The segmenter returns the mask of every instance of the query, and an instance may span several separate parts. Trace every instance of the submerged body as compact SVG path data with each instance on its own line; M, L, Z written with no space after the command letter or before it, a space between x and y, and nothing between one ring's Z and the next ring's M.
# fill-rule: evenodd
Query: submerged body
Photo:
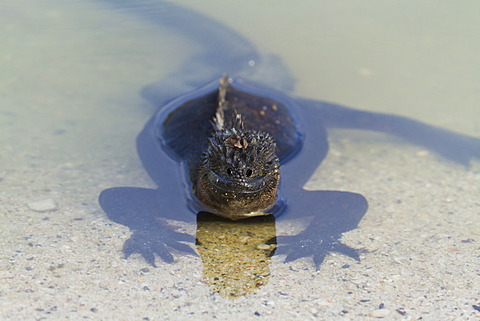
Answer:
M192 59L192 65L196 68L201 60L208 70L215 70L207 79L214 82L206 86L203 74L193 83L199 88L172 101L166 86L176 85L185 74L195 69L188 65L153 89L149 88L144 93L160 110L151 118L137 138L137 151L147 172L159 189L120 187L104 190L100 196L100 204L111 219L130 228L134 234L123 246L126 257L137 251L153 266L157 255L167 262L172 262L171 248L191 253L195 252L183 242L194 242L194 236L175 232L164 219L182 220L194 224L196 212L207 211L234 219L242 218L263 213L289 218L312 217L308 227L296 236L277 238L281 247L276 253L287 253L287 261L311 255L317 267L332 250L359 260L359 252L339 242L342 233L356 228L367 209L367 202L361 194L339 191L305 191L303 187L328 152L327 128L352 128L378 131L397 136L466 166L471 160L480 158L480 140L438 128L403 117L355 110L344 106L287 95L260 85L241 80L242 68L256 53L252 52L245 56L234 52L222 53L220 63L210 61L208 48L204 60ZM242 39L233 34L223 37L227 29L204 17L197 16L197 25L203 28L213 23L214 28L204 32L205 44L225 41L242 43ZM227 95L222 103L222 86L218 87L218 79L223 72L231 74L234 80L232 85L223 88ZM264 143L257 151L266 150L262 157L250 159L254 139ZM183 33L186 25L179 20ZM270 152L272 143L275 147L274 155ZM227 44L224 48L235 47Z
M280 177L279 164L290 157L302 145L302 140L291 112L283 102L267 97L252 94L238 89L231 85L232 80L224 76L220 80L217 90L214 82L212 91L197 97L193 94L191 99L171 111L167 110L164 115L160 113L157 125L165 147L172 151L175 158L184 163L187 168L192 194L192 206L196 212L203 210L232 219L238 219L271 213L277 201L277 189Z

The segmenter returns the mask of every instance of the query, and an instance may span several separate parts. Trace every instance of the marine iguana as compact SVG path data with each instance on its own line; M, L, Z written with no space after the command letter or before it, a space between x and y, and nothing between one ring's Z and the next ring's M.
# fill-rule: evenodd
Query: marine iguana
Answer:
M190 32L216 43L223 44L222 48L238 48L231 43L242 43L247 53L230 50L217 56L219 61L212 61L210 48L201 56L196 56L181 70L158 85L144 90L144 95L161 108L149 121L137 138L137 151L147 172L157 185L158 189L119 187L104 190L99 197L100 205L112 220L129 227L134 232L123 248L126 258L136 251L155 267L155 254L168 263L174 260L169 248L195 254L191 247L183 242L194 242L194 236L176 232L163 219L183 220L194 224L194 212L209 211L221 216L236 219L262 214L271 214L284 217L313 216L307 228L297 235L281 238L283 252L287 253L286 262L311 255L315 265L319 266L327 254L334 250L359 261L359 251L339 242L342 233L356 228L368 207L366 199L361 194L338 191L305 191L303 186L328 152L327 128L352 128L378 131L398 136L414 144L424 147L460 164L468 165L470 160L480 158L480 139L459 134L403 117L357 110L330 103L297 97L236 77L247 69L247 62L258 61L256 52L248 41L226 27L187 9L169 4L157 11L140 11L148 18L163 24L177 26L185 36ZM218 75L226 72L233 76L233 80L223 76L218 86L218 78L204 87L200 87L202 75ZM169 102L168 92L178 95L178 88L196 87L200 88ZM183 75L188 86L175 86ZM290 81L278 86L285 91L290 89ZM281 183L277 191L280 176Z

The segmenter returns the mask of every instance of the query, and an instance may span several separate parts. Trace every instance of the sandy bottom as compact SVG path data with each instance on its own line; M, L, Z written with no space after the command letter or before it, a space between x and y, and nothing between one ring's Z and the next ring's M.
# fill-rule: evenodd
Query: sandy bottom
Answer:
M104 16L87 16L80 5L79 10L34 8L35 14L14 6L0 10L9 14L1 23L2 55L0 137L0 320L213 320L312 320L367 320L373 317L397 320L474 320L480 317L480 235L480 163L475 161L469 169L447 162L430 153L375 134L335 131L331 133L331 152L307 185L307 189L335 189L363 193L371 206L357 229L344 235L342 241L353 247L367 250L358 262L341 255L329 255L318 272L308 258L285 264L281 256L272 258L268 279L255 293L231 299L220 296L205 282L201 258L176 253L174 264L159 263L154 269L136 254L124 261L121 250L123 243L130 235L129 229L108 220L97 204L99 191L111 186L132 186L153 187L135 155L134 138L153 111L137 96L141 86L163 76L156 72L166 65L162 60L139 61L135 48L148 47L151 55L161 49L161 43L151 44L150 35L128 42L129 37L107 38L112 29L96 29L95 22ZM479 136L477 104L452 120L438 118L448 114L448 108L439 104L440 113L431 120ZM299 222L285 222L276 226L278 234L289 234L299 229ZM74 18L87 17L92 20L88 30L78 29ZM127 26L136 22L117 18L126 26L117 32L122 36L135 31ZM96 43L82 42L89 33L98 30ZM41 32L47 21L58 34ZM469 89L474 102L473 82L468 81L461 86ZM108 52L125 52L112 62ZM390 100L404 103L392 93L379 106ZM181 226L184 231L195 234L194 226ZM56 36L62 37L61 50L57 50ZM41 22L24 27L20 21ZM107 42L110 47L105 53L102 46ZM411 86L420 86L424 78ZM429 118L428 109L422 118ZM21 1L31 6L35 2Z
M474 310L473 305L478 305L479 274L478 251L480 173L478 163L468 170L452 164L440 162L428 153L402 145L386 142L375 136L360 141L352 135L336 133L330 156L308 184L309 189L327 188L362 192L369 199L370 209L357 230L345 234L342 240L351 246L368 250L359 263L340 255L329 255L318 272L307 258L283 265L281 257L273 257L268 282L255 293L233 299L223 298L204 282L200 258L176 254L175 264L159 263L159 268L152 268L141 258L135 255L128 260L122 259L121 246L130 234L127 228L110 222L95 202L95 197L106 183L147 186L149 182L136 163L127 174L119 175L117 166L106 166L96 171L94 180L87 164L64 163L50 169L39 159L31 159L31 164L4 172L2 177L1 254L1 318L5 320L24 319L113 319L176 320L190 318L205 319L313 319L346 320L372 316L384 316L390 319L473 319L479 312ZM54 211L38 212L29 208L32 202L51 198L57 205ZM296 229L296 221L277 226L279 234L287 234ZM193 227L186 226L185 231L194 233Z

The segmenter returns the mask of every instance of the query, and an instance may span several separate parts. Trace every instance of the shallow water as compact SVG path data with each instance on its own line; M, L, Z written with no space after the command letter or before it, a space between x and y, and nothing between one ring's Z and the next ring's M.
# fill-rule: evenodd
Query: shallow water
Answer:
M376 310L382 302L393 316L431 318L474 317L473 304L479 305L478 251L480 172L478 160L468 171L428 153L377 134L334 131L330 155L306 187L310 189L337 189L364 193L371 206L359 228L342 239L353 247L370 249L359 264L343 256L330 256L318 272L307 259L284 265L274 258L270 280L257 294L232 301L211 294L211 289L202 282L201 264L197 258L179 255L177 263L152 270L140 257L122 261L120 250L129 230L108 221L96 202L100 190L113 186L152 186L135 154L134 139L154 110L138 95L142 87L160 79L180 66L194 48L165 30L129 12L93 2L35 1L24 0L0 4L1 128L0 186L2 235L0 302L2 319L75 318L117 319L122 318L181 319L193 315L199 318L259 318L274 319L290 311L291 317L361 318ZM478 5L448 1L417 3L373 1L360 4L354 1L306 3L294 5L290 2L220 2L178 1L222 21L252 41L262 53L279 54L296 80L295 94L335 102L362 109L400 114L475 136L480 137L480 61ZM56 211L40 213L28 209L28 203L51 198L56 202ZM278 227L281 234L298 228L294 222Z

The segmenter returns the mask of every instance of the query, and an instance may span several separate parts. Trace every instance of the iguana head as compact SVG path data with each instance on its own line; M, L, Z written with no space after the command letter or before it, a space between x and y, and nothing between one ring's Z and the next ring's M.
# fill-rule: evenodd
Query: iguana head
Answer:
M199 201L207 206L208 210L218 215L233 219L237 219L260 215L265 215L264 212L273 207L277 199L277 189L280 177L279 160L275 153L276 149L275 141L270 134L261 131L244 130L240 120L237 125L230 126L215 131L213 135L209 140L208 146L202 160L196 188L196 195Z

